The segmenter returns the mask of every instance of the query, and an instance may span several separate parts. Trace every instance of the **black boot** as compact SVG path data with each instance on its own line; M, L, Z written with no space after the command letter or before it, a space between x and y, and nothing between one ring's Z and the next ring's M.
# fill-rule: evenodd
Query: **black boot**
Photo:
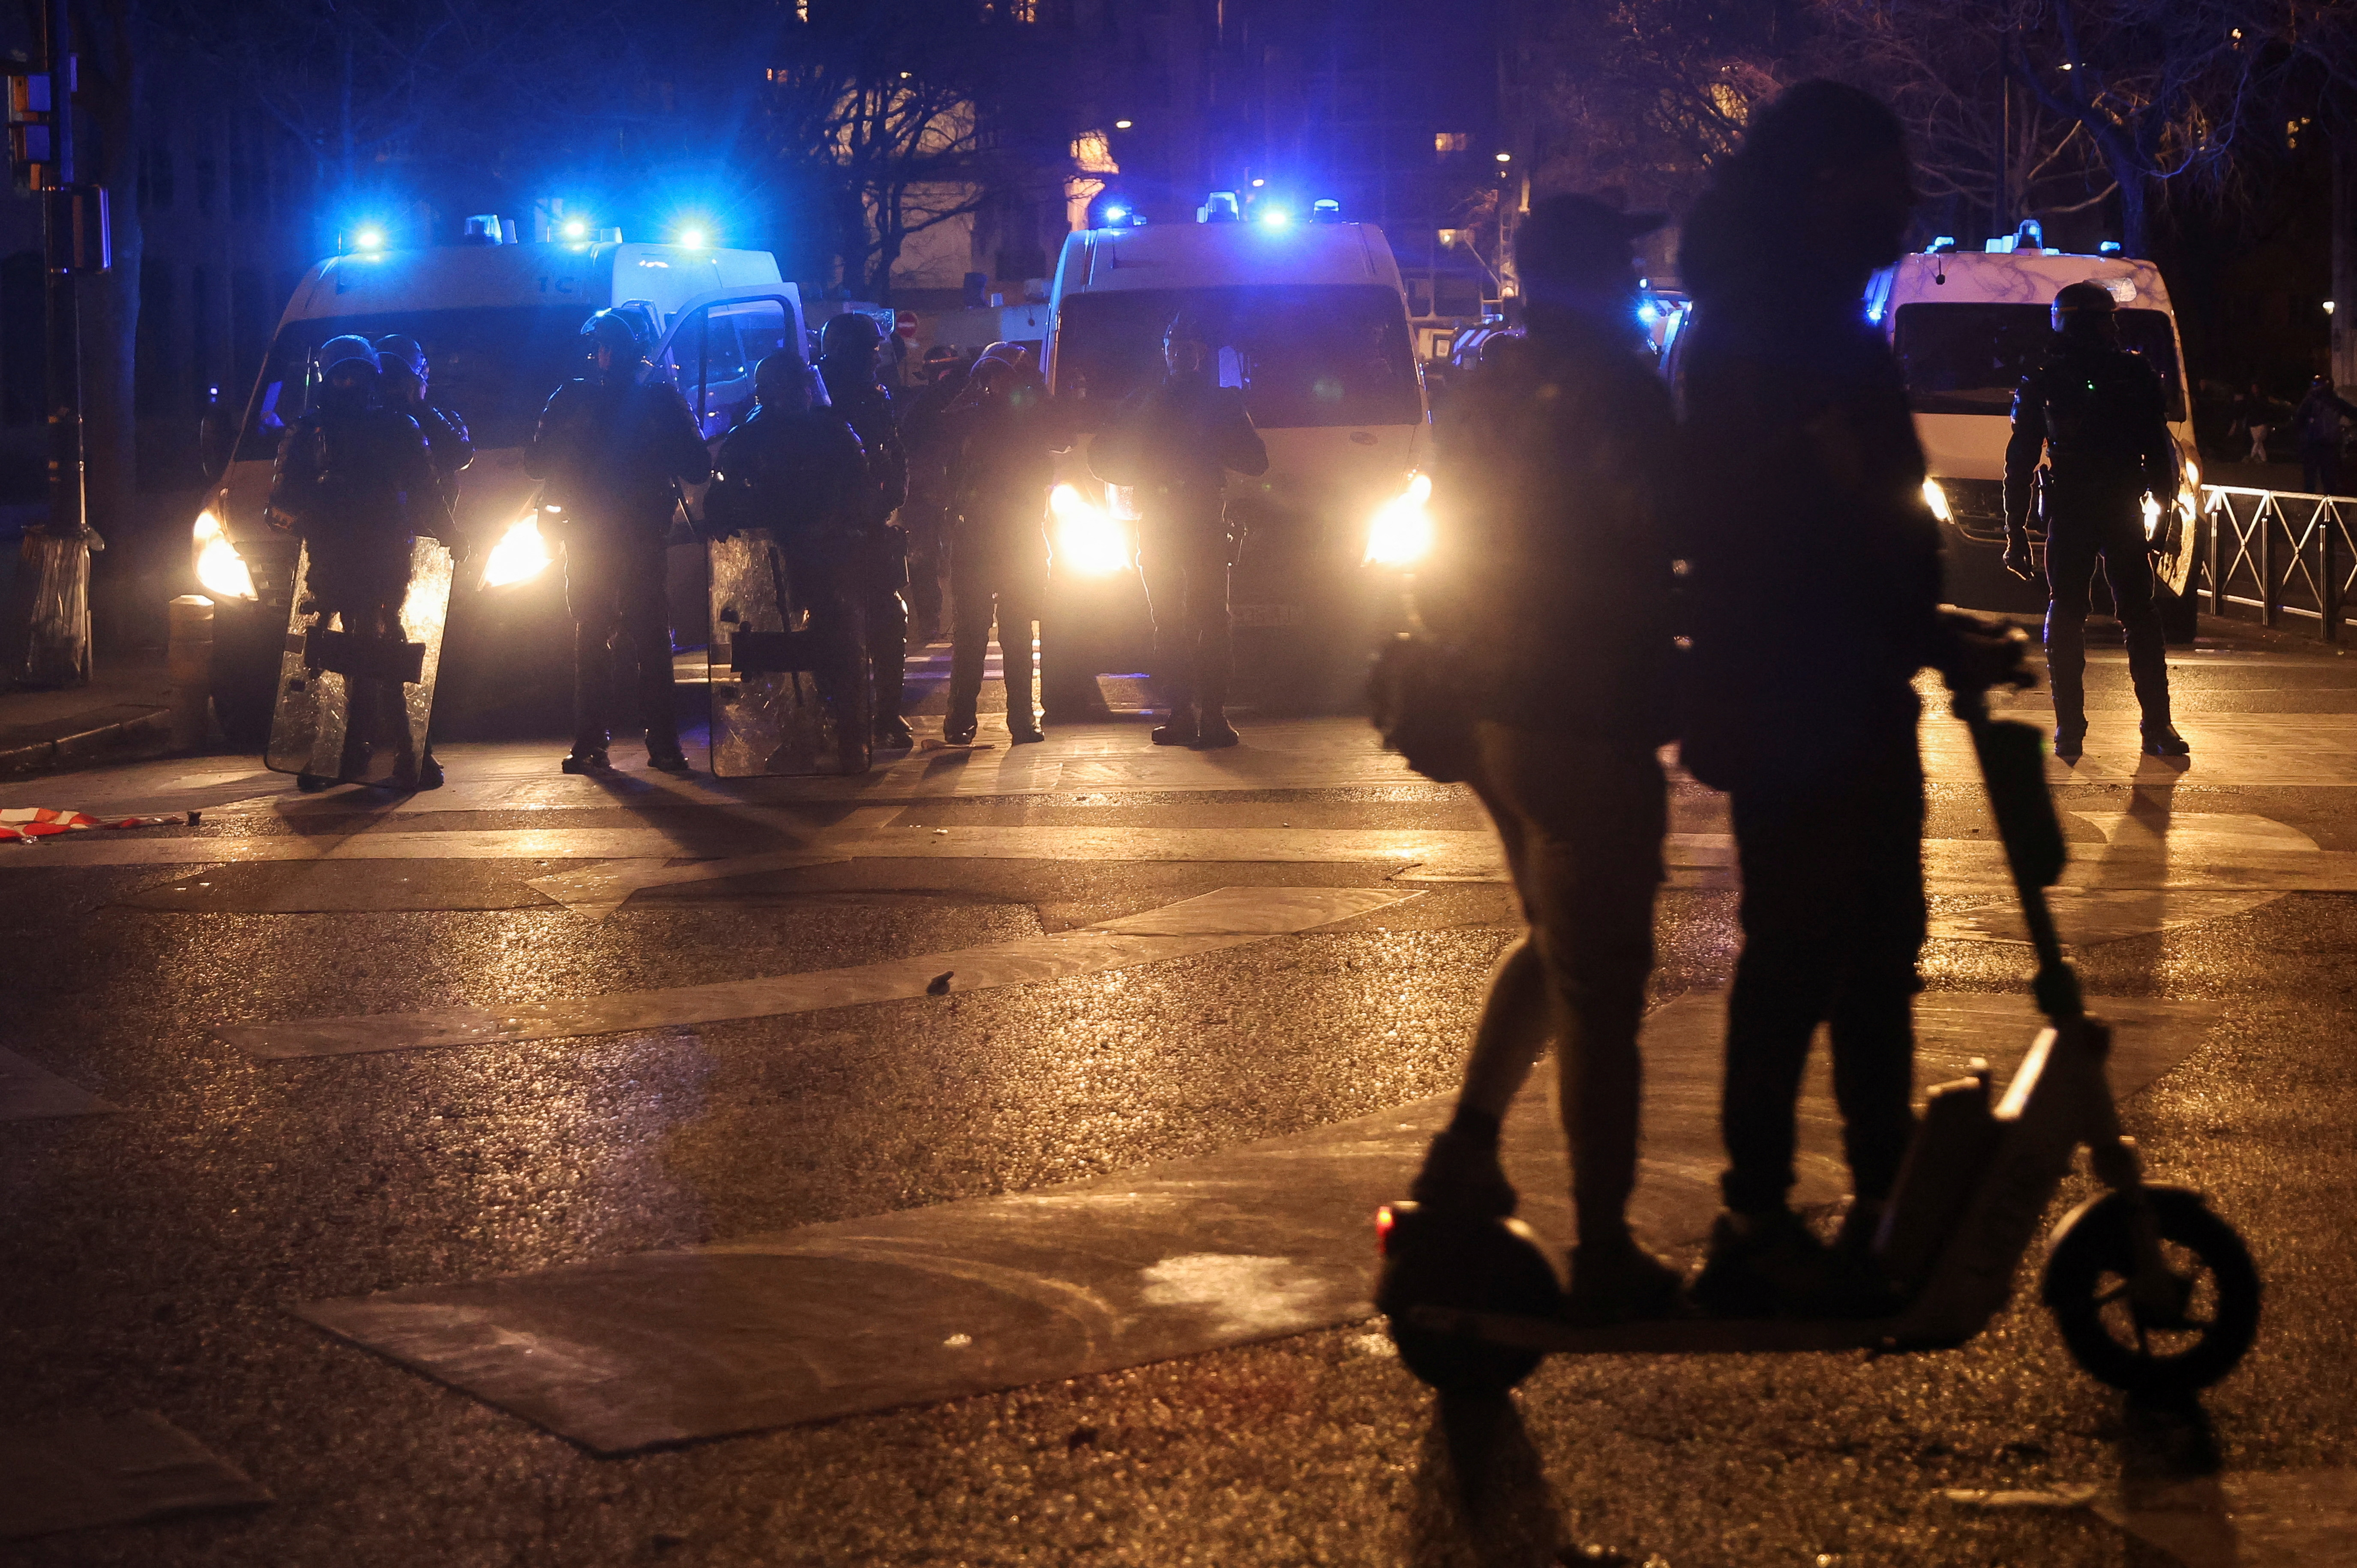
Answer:
M1192 746L1196 742L1199 734L1197 720L1191 707L1174 704L1167 722L1152 730L1149 737L1154 745Z
M1223 709L1220 704L1205 703L1198 721L1196 736L1189 744L1196 749L1217 749L1236 746L1240 741L1240 736L1225 718Z

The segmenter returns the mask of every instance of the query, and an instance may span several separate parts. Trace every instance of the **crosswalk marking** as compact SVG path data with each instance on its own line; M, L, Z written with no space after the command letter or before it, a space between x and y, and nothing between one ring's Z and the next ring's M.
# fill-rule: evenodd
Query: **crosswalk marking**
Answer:
M532 1040L791 1014L926 995L946 971L955 993L1055 980L1226 949L1320 926L1415 897L1415 892L1386 888L1236 887L1222 889L1144 913L1037 937L826 971L500 1007L483 1005L214 1027L216 1036L253 1057L278 1059Z
M47 1071L14 1052L0 1048L0 1122L110 1112L119 1109L62 1078Z

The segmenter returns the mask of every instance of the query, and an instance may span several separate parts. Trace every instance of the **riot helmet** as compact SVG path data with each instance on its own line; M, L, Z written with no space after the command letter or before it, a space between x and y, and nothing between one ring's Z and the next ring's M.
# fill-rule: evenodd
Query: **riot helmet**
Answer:
M588 356L594 360L602 350L610 355L611 370L630 374L646 356L646 347L636 320L630 315L610 308L598 311L588 317L582 329Z
M388 360L399 364L422 382L427 376L427 358L423 347L415 338L404 335L389 335L377 339L374 346L381 366Z
M782 349L764 357L756 367L755 382L757 397L762 406L791 414L806 411L819 401L813 393L813 372L802 355L790 349Z
M845 311L826 320L822 328L820 338L822 356L826 359L861 363L871 362L883 342L883 332L872 318L857 312Z
M2118 302L2111 291L2100 283L2083 281L2065 285L2054 297L2049 313L2052 329L2059 334L2092 334L2108 337L2115 333Z
M380 380L380 362L374 349L365 338L355 335L344 335L330 338L321 346L318 357L322 379L321 402L325 405L347 409L365 405L377 389Z
M1182 310L1169 323L1164 337L1164 353L1167 369L1174 375L1201 372L1211 354L1210 336L1200 318L1191 313Z

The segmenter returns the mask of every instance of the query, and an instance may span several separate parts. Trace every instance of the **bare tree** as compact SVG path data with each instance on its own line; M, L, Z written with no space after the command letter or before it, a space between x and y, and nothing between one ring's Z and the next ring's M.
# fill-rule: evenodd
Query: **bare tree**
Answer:
M1070 145L1083 124L1069 89L1063 38L1025 16L996 15L966 0L876 0L861 6L823 9L782 32L769 77L770 145L775 156L802 163L816 158L845 285L877 298L888 297L890 273L912 236L976 213L994 194L1036 197L1057 193L1074 171Z

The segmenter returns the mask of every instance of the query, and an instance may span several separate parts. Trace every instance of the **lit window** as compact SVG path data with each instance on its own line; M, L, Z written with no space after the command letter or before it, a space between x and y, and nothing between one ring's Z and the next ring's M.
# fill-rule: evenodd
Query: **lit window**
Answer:
M1436 153L1442 155L1469 151L1471 140L1470 133L1458 133L1437 132L1434 137Z

